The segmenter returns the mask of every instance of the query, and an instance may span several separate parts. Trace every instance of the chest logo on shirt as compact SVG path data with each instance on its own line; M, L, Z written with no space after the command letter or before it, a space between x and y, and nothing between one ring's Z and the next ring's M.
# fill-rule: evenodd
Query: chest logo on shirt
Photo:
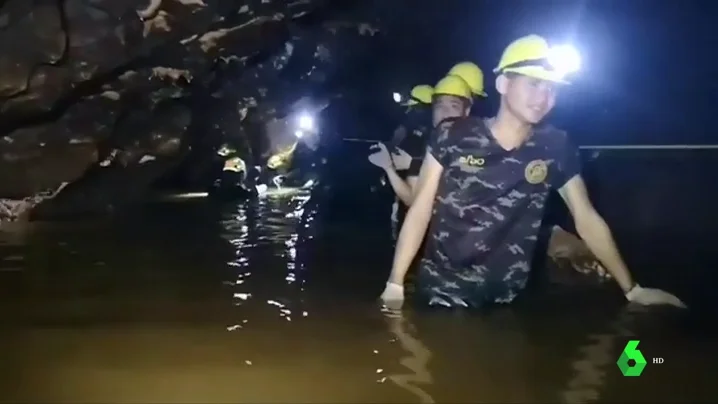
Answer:
M484 158L476 157L469 155L467 156L461 156L459 159L459 163L473 167L482 167L485 163L485 162Z
M548 173L548 167L545 161L541 160L534 160L527 164L525 171L525 177L527 181L531 184L539 184L543 182L547 177Z

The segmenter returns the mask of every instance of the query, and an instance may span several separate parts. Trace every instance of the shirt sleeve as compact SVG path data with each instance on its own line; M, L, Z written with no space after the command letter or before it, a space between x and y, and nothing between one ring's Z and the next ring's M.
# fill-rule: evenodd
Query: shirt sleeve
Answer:
M565 133L563 133L564 138L557 150L558 154L556 159L557 165L557 171L552 186L556 189L563 187L567 182L580 173L581 169L580 157L578 148L567 138Z
M452 125L451 123L445 123L436 128L431 132L427 148L427 150L444 168L448 167L450 163L449 150L449 132Z

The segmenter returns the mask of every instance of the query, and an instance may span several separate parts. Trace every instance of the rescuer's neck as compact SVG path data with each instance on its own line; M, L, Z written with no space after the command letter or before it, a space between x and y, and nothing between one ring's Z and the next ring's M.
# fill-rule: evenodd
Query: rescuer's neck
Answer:
M502 105L499 110L491 128L491 132L499 145L506 150L511 150L517 148L522 145L531 134L533 126L517 118L506 106Z

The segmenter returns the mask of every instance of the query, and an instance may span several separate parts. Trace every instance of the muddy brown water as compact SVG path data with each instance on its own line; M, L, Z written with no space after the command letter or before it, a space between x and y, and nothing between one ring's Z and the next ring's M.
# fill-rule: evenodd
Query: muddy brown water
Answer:
M155 403L374 402L378 403L537 402L714 402L718 354L714 336L703 326L686 327L686 314L665 310L640 310L625 306L612 286L544 284L516 305L479 314L418 310L409 305L400 313L381 309L373 299L381 290L391 252L381 229L361 223L322 221L321 208L302 195L218 206L203 202L155 206L121 221L37 227L25 241L0 246L0 350L3 363L0 379L0 402L87 403ZM663 364L649 363L641 377L623 377L615 363L628 339L638 339L646 359L662 358Z

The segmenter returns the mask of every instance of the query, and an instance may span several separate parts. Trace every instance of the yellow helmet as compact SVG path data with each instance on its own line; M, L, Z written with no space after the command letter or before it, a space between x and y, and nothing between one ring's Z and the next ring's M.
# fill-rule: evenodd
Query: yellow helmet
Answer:
M457 96L471 100L472 94L471 89L464 79L455 75L447 75L438 82L434 88L434 96L447 95Z
M267 167L271 169L276 169L285 164L285 159L280 155L272 155L268 160Z
M453 66L447 74L448 75L455 75L460 77L465 80L474 94L479 96L486 97L487 95L484 90L484 76L482 70L475 64L471 62L462 62Z
M223 171L231 171L239 173L246 172L246 166L245 161L238 157L234 157L226 160L224 164Z
M433 87L429 85L417 85L411 90L409 99L401 105L410 106L420 104L431 104L434 91Z
M285 166L291 163L294 152L299 141L295 142L284 150L280 151L269 158L267 162L267 167L271 169L277 169L283 166Z
M548 43L543 37L536 35L529 35L518 39L507 46L503 53L498 66L494 69L494 73L502 74L505 73L514 73L536 78L557 83L568 84L563 78L563 74L552 68L549 62L550 47Z

